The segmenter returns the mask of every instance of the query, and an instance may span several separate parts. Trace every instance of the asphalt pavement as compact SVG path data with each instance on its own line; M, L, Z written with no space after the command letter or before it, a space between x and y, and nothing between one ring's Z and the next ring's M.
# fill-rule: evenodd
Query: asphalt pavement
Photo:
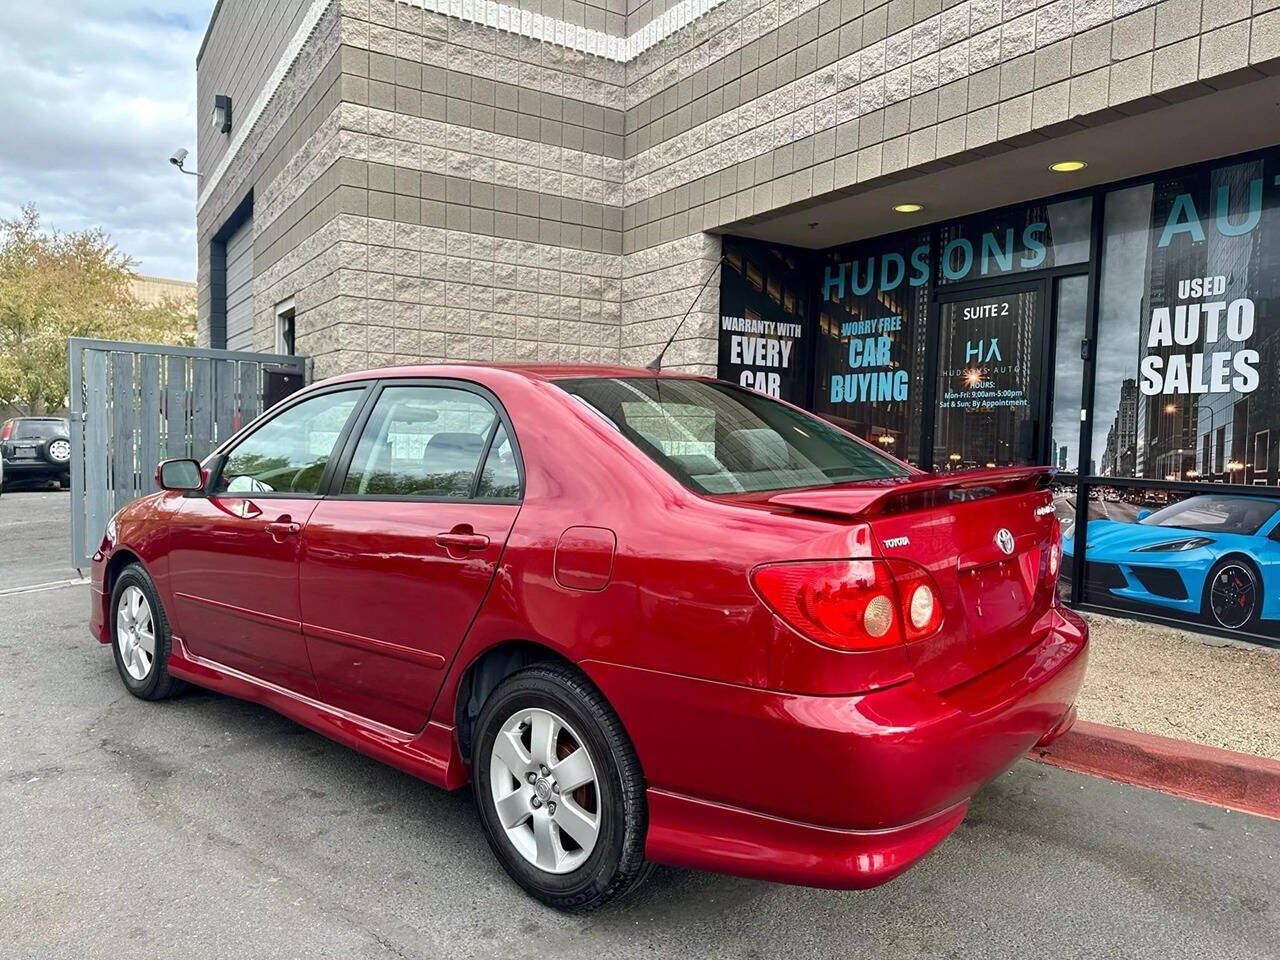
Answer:
M1023 761L981 793L959 831L914 870L877 891L841 893L784 886L665 868L634 898L584 917L564 917L529 900L501 873L481 835L468 792L445 793L319 737L259 706L200 691L157 705L134 700L121 687L109 653L86 633L87 587L67 586L0 597L0 958L197 957L606 958L1123 958L1263 960L1280 957L1280 824ZM0 580L42 583L73 575L65 566L48 578L28 538L47 546L63 535L53 493L0 497Z
M0 594L12 589L66 580L77 576L77 571L71 567L69 526L70 508L70 493L54 489L9 489L0 496Z

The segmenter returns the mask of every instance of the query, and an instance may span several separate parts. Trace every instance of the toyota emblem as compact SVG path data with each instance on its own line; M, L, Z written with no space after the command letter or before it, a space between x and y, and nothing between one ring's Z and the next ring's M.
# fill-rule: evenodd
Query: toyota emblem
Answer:
M1014 538L1010 531L1006 528L1001 528L996 534L994 539L996 546L1006 555L1010 555L1014 552L1015 544Z

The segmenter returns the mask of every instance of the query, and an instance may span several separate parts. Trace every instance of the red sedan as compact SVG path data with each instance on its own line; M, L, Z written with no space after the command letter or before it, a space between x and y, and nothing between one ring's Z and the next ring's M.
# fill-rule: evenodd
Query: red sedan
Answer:
M974 793L1026 752L1067 729L1086 666L1087 627L1057 601L1061 537L1041 468L938 477L919 472L802 410L739 387L704 378L590 367L509 368L461 365L392 369L337 377L292 396L229 439L205 461L169 460L156 471L162 491L129 504L110 521L93 568L92 633L113 652L124 685L143 700L171 696L186 682L263 703L317 731L449 790L472 783L487 841L509 874L536 898L562 909L591 909L635 887L652 861L838 889L885 883L937 846L960 822Z

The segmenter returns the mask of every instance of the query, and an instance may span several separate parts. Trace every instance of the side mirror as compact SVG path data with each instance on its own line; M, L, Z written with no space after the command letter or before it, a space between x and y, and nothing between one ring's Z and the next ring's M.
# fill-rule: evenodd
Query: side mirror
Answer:
M191 492L203 489L205 478L200 464L193 459L172 459L161 462L156 469L155 479L158 487L163 490Z
M1137 512L1136 516L1136 520L1140 522L1150 516L1152 512L1150 509L1142 509Z

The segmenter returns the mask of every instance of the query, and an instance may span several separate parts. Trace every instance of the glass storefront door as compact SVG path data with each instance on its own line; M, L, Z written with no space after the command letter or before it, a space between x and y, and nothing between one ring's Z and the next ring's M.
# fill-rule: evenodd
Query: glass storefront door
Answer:
M1039 283L970 293L962 298L947 298L938 303L937 356L933 418L933 467L938 472L1043 464L1047 454L1045 374L1048 351L1045 283Z

